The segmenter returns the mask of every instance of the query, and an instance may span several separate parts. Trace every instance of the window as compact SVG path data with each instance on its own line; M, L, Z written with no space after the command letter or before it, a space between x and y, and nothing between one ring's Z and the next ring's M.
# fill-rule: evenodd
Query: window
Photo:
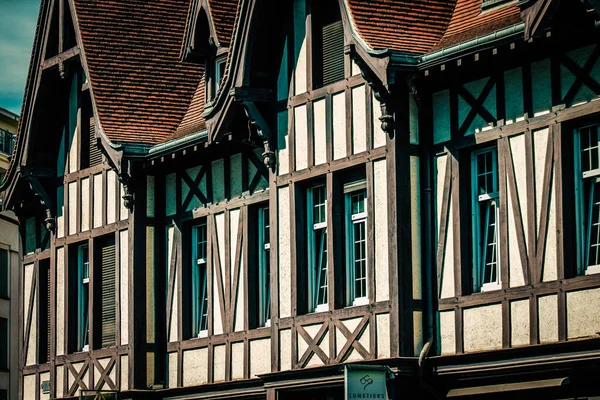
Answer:
M104 348L116 345L116 281L115 242L113 235L96 239L94 271L94 277L101 287L95 286L95 290L100 290L100 304L93 307L99 311L101 318L100 324L95 324L94 333L94 346Z
M258 211L258 255L259 275L258 279L259 287L259 322L260 326L270 326L270 236L269 211L269 207L261 207Z
M9 270L9 254L8 250L0 248L0 298L9 298L9 283L10 279Z
M4 370L8 369L8 350L9 346L8 337L9 339L8 330L8 320L5 318L0 318L0 370Z
M360 305L368 303L367 266L367 214L366 201L367 197L366 188L366 183L363 181L359 181L344 185L345 201L346 229L346 277L347 281L346 285L347 305Z
M73 298L77 298L77 305L76 324L73 325L76 327L76 342L75 351L89 351L89 287L90 283L89 270L89 258L88 243L77 245L76 252L76 274L77 280L74 286L75 292Z
M308 290L310 306L309 309L315 312L328 311L328 269L327 246L326 196L325 185L319 185L308 189L307 196L308 246L309 292Z
M495 147L473 152L471 159L472 181L472 214L473 236L473 292L501 289L498 251L498 185L497 152Z
M600 130L598 124L579 129L574 135L576 156L575 161L576 222L577 228L579 262L578 271L580 275L587 274L600 273L600 188L599 141Z
M344 79L344 34L340 11L338 2L334 0L320 0L311 2L312 35L313 37L313 86L316 88L328 85Z
M10 156L12 153L15 139L15 135L5 130L1 129L0 129L0 152Z
M192 291L192 333L193 337L206 337L208 333L208 305L207 282L207 269L208 265L207 252L207 226L206 219L200 223L192 227L192 263L191 267Z

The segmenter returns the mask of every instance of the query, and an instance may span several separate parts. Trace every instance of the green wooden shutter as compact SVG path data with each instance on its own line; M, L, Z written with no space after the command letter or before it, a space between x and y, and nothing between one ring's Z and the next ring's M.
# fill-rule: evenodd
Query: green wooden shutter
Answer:
M342 21L338 19L338 21L323 26L322 30L323 56L322 74L323 86L342 80L344 77L344 35Z
M96 145L95 128L95 122L93 117L90 118L89 133L89 167L93 167L102 163L102 154L100 150Z
M100 257L101 265L101 322L102 326L101 328L102 348L116 345L115 333L116 331L116 284L115 245L114 240L110 240L102 244Z

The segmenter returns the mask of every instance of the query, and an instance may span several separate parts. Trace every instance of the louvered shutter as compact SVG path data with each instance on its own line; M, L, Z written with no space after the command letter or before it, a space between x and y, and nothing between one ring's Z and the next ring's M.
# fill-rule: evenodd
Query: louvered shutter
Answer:
M90 118L89 133L89 167L93 167L102 163L102 154L100 150L96 144L95 129L95 122L93 117Z
M344 35L342 21L340 20L323 26L322 33L323 52L322 57L323 62L322 67L322 74L323 86L342 80L344 77Z
M102 325L101 329L102 345L103 348L113 346L116 344L115 334L116 330L116 302L115 277L116 273L115 264L115 246L114 239L103 244L101 248L101 298L102 302L101 307Z

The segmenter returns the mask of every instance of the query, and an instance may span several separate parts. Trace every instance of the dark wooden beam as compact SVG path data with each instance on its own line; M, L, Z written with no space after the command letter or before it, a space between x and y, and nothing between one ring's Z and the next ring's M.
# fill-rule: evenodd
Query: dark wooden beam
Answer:
M42 64L42 71L47 69L58 65L78 56L80 53L80 49L77 45L71 48L58 54L57 55L43 61Z

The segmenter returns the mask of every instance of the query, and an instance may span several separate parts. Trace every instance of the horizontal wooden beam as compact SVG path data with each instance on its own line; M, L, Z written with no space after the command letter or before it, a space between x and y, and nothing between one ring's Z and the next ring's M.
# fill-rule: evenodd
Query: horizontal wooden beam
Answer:
M78 46L76 46L45 60L42 64L42 69L44 70L50 68L66 61L79 55L80 54L80 50Z

